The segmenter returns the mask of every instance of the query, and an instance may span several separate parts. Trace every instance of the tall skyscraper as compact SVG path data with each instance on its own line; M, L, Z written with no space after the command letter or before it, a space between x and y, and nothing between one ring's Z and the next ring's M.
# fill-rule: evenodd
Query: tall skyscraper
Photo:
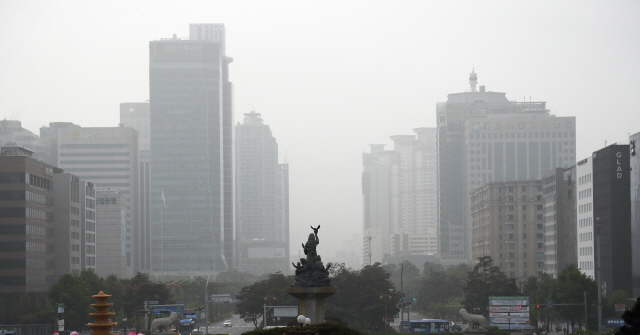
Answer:
M534 179L540 179L543 173L557 167L567 167L575 163L575 117L558 117L550 115L545 102L516 102L507 100L505 93L487 92L483 85L476 91L477 75L472 72L470 76L471 91L449 94L447 102L437 103L437 116L438 132L437 139L438 161L438 184L440 252L441 261L449 264L469 261L470 255L471 221L468 195L475 189L489 182Z
M244 115L243 123L236 126L237 206L237 236L239 256L238 261L240 270L261 274L273 271L280 271L286 274L289 270L288 251L289 241L285 238L285 234L288 230L288 223L284 221L282 196L283 186L280 174L281 168L278 162L278 145L268 125L264 124L260 114L253 111Z
M437 185L435 139L436 128L415 128L416 135L399 135L390 137L394 144L393 150L383 151L383 145L371 145L372 151L364 154L364 170L362 174L364 210L364 265L369 264L370 257L373 262L382 262L385 255L398 256L437 254Z
M363 265L369 265L378 262L382 262L384 256L390 252L391 221L390 211L391 205L391 165L396 159L397 152L391 151L384 151L384 144L370 144L370 152L363 154L362 190L363 196Z
M134 129L138 132L138 143L139 157L137 195L138 193L139 219L139 237L137 241L140 245L137 249L138 271L147 272L151 270L151 233L150 198L150 107L148 102L136 102L132 103L120 103L120 124L125 127L130 127Z
M153 274L162 275L168 272L197 275L205 275L212 266L217 271L233 267L235 263L235 235L233 145L233 120L232 85L229 81L228 66L232 59L226 56L224 26L219 24L190 25L191 39L180 39L176 37L150 42L150 123L151 169L150 173L152 242L151 262ZM207 31L216 33L197 35L197 31Z

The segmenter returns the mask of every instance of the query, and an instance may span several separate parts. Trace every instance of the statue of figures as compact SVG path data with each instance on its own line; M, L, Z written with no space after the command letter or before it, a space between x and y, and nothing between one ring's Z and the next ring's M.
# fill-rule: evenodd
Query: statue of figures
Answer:
M311 226L311 229L315 232L311 234L309 234L308 240L306 244L303 243L302 245L305 255L307 255L307 261L312 264L315 260L315 256L317 256L317 245L319 244L318 231L320 227L320 225L316 228L315 228Z
M317 253L317 246L319 243L318 232L320 225L316 228L311 226L313 233L309 235L308 242L302 244L306 258L301 258L297 265L293 263L291 264L296 268L295 273L295 278L293 286L298 287L326 287L330 286L329 270L331 267L331 263L328 263L326 269L323 264L321 258Z

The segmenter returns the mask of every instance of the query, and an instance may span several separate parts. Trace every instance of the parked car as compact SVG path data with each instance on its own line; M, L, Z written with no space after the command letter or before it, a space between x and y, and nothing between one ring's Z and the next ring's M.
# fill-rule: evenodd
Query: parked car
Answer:
M231 320L225 320L223 324L223 327L232 327L232 323Z

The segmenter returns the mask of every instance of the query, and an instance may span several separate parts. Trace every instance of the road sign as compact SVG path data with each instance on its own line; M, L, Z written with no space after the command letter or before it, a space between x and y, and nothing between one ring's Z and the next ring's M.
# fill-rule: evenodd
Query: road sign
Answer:
M550 300L548 301L547 302L547 306L551 307L552 305L552 301Z

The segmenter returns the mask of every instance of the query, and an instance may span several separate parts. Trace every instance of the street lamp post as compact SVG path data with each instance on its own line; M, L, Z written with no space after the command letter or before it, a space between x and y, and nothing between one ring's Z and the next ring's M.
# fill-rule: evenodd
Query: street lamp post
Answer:
M204 301L205 305L205 335L209 334L208 333L208 315L209 313L208 308L209 302L208 304L209 299L208 292L208 285L211 272L211 267L208 275L207 280L205 287L205 297Z
M389 332L388 331L388 326L387 307L387 299L391 299L392 297L391 292L394 290L390 289L389 290L390 294L383 294L380 296L383 300L384 298L385 308L384 320L385 328L385 333Z
M600 223L600 219L598 216L596 219L595 231L596 233L596 249L597 271L597 278L598 292L597 290L598 298L598 332L601 333L602 331L602 314L601 297L602 293L601 282L601 270L600 247L600 234L601 228Z

